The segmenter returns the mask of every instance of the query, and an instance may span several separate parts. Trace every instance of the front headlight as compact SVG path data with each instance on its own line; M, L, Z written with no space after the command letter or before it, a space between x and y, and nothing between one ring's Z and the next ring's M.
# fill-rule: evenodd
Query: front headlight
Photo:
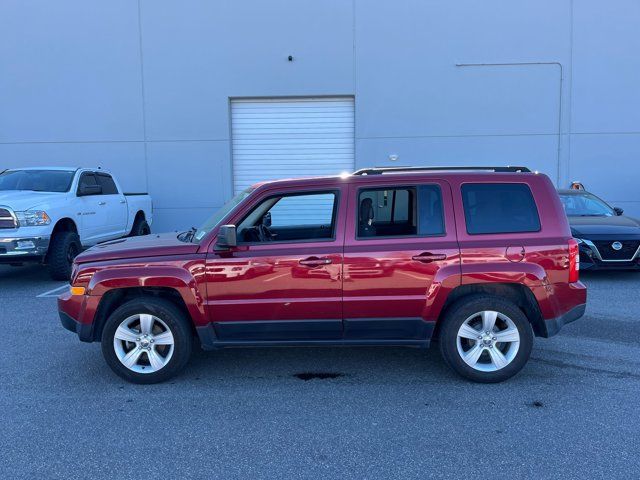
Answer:
M15 212L17 218L20 226L40 226L47 225L51 223L51 219L45 211L31 210L20 212Z

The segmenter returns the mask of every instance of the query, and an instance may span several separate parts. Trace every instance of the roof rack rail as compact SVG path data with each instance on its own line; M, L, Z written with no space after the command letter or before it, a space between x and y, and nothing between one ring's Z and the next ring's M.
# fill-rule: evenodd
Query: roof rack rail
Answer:
M532 172L529 168L521 166L408 166L406 167L377 167L360 169L354 172L353 175L378 175L389 172L399 172L397 173L406 172L435 171L482 171L505 172L511 172L515 173L522 172Z

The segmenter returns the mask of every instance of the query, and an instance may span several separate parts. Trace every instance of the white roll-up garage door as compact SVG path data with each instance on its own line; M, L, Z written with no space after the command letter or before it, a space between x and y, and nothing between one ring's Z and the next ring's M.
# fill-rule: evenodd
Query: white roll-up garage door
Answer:
M234 178L234 192L239 192L257 182L285 178L331 175L354 171L354 98L334 98L256 99L234 99L231 103L233 172Z

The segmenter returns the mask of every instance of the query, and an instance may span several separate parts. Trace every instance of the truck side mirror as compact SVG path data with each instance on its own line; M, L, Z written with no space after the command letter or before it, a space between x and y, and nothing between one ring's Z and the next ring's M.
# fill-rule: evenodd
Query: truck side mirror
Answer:
M222 250L231 248L237 246L237 234L235 225L222 225L218 233L217 240L215 247L216 249L220 249Z
M613 209L617 216L621 216L623 214L624 210L622 208L618 207L614 207Z
M85 196L98 195L102 194L102 186L98 185L81 185L78 189L77 196Z

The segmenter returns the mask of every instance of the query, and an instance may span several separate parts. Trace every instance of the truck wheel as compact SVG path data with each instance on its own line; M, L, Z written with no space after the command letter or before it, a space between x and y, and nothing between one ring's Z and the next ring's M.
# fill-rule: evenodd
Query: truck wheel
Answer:
M470 380L482 383L491 383L504 381L519 372L528 361L533 345L533 333L531 325L524 313L513 303L497 297L486 295L475 295L459 300L445 313L439 339L441 353L446 363L457 373Z
M188 318L172 303L163 299L151 297L144 297L129 301L118 308L108 317L102 333L102 352L107 363L116 374L128 381L141 384L150 384L164 381L174 376L186 365L191 355L192 347L192 334Z
M57 280L69 280L71 273L73 261L76 256L81 252L81 244L79 236L75 232L69 231L61 231L54 234L50 242L47 260L49 273L52 279Z
M131 237L148 235L151 233L150 226L144 218L138 217L134 222L130 235Z

